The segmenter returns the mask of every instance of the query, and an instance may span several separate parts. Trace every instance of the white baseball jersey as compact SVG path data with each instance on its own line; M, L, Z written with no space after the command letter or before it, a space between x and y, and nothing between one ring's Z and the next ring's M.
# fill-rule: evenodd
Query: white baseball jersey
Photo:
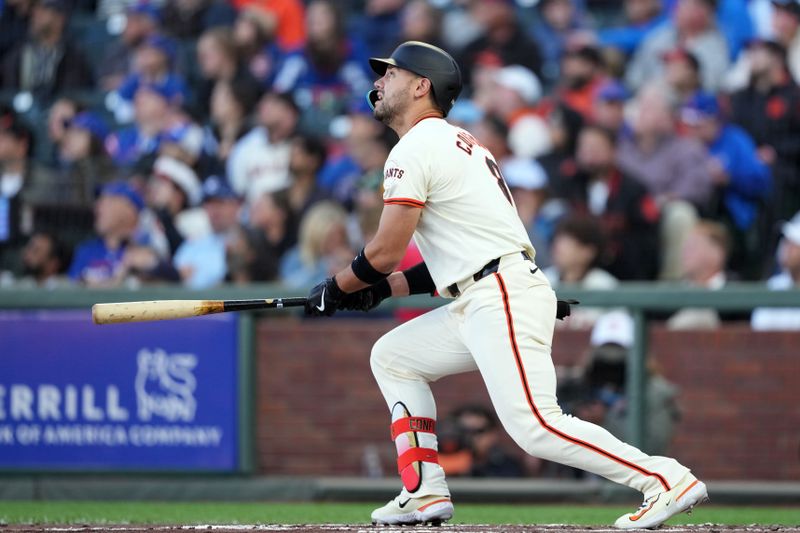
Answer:
M400 140L388 156L384 169L384 203L406 205L423 209L414 237L439 292L444 295L443 288L470 277L492 259L525 249L533 258L534 250L495 160L491 153L469 133L437 117L427 117L417 122Z

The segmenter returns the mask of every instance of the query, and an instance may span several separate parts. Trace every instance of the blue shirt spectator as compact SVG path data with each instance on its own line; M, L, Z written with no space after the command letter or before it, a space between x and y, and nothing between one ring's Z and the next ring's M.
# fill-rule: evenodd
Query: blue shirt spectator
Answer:
M722 121L718 104L714 95L699 93L682 108L681 118L689 133L697 138L707 146L712 157L712 180L721 191L724 208L738 229L743 230L750 228L757 218L760 203L768 197L771 185L771 177L769 169L758 157L754 141L742 128Z
M362 98L372 86L373 75L368 69L368 53L358 40L347 35L342 25L340 9L335 3L327 0L314 0L309 5L307 11L308 41L301 51L288 55L279 68L273 83L273 90L280 92L291 92L303 113L303 120L307 128L317 133L326 134L332 117L345 113L353 98Z
M144 202L140 195L125 182L117 181L104 186L95 208L95 230L98 236L79 245L69 269L68 275L72 280L81 282L91 286L104 286L114 284L127 247L136 240L139 215L144 207Z
M229 240L239 227L238 220L241 203L239 197L223 177L211 176L203 183L203 207L208 217L212 232L205 236L185 241L176 251L173 263L185 285L193 289L209 288L223 282L227 273L226 248Z
M171 123L173 107L180 103L182 98L181 85L165 79L162 83L137 84L133 105L134 123L127 127L109 136L106 142L106 147L116 165L123 167L133 166L140 158L155 154L167 131L176 125Z

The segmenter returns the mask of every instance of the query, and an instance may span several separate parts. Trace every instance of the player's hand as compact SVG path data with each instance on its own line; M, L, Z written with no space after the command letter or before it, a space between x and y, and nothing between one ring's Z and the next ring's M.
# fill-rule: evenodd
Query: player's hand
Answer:
M339 307L342 299L346 294L339 287L336 282L335 277L331 277L312 288L308 296L305 306L305 314L311 316L330 316L334 314Z
M391 287L388 281L385 279L376 284L352 293L345 294L339 303L338 309L343 310L358 310L366 312L376 307L385 299L391 297Z

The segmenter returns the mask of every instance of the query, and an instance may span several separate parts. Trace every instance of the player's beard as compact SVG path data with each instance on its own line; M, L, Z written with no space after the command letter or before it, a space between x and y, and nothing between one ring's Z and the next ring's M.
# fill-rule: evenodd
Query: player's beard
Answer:
M390 127L392 123L405 112L408 106L408 102L401 99L402 94L395 93L394 97L387 98L385 94L376 106L373 113L375 118Z

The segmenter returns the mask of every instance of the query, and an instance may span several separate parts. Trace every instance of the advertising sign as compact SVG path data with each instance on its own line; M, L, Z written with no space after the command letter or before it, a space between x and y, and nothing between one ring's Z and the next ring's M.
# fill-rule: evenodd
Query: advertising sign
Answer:
M233 471L238 465L238 397L237 316L224 315L163 322L99 326L92 324L89 311L56 311L0 312L0 469L28 470Z

